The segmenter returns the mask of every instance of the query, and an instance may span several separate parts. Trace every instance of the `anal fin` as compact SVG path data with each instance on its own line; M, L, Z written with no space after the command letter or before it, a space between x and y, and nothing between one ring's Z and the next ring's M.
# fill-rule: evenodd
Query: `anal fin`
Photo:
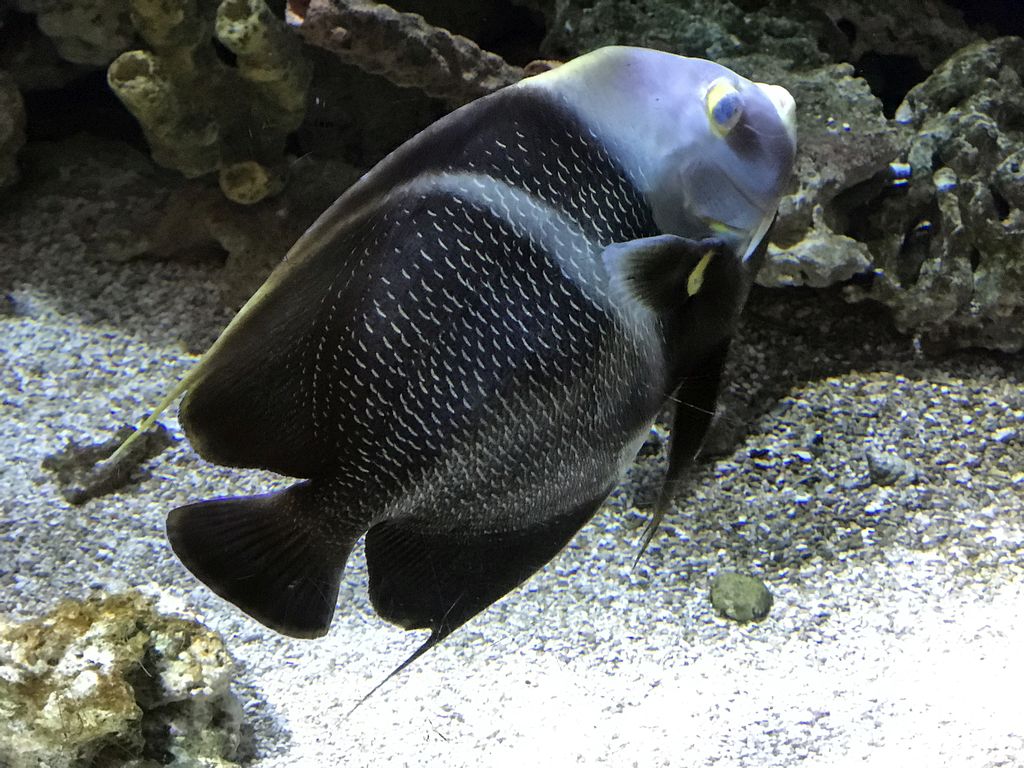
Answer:
M414 519L386 520L371 527L366 536L365 544L371 602L380 616L406 629L430 629L431 635L418 649L365 697L360 703L463 624L526 580L555 556L593 515L606 498L607 493L561 512L527 529L502 532L471 534L457 530L442 532L429 530Z
M174 552L188 569L215 592L267 626L286 635L305 638L325 635L333 615L342 571L355 540L362 531L351 531L351 540L332 541L313 525L321 500L308 483L300 483L285 490L258 496L215 499L177 508L167 518L167 534Z

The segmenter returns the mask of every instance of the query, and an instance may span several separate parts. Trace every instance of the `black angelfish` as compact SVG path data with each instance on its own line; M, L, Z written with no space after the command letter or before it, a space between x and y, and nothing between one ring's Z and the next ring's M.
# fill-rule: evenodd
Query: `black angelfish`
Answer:
M417 657L544 566L598 509L637 452L654 418L670 395L695 407L679 408L673 428L669 477L657 514L663 513L679 476L698 451L714 409L723 357L795 157L794 101L782 87L753 83L712 62L636 48L602 49L462 107L411 139L352 187L309 229L170 398L185 390L180 419L196 452L215 464L264 468L301 480L281 493L200 502L171 511L166 525L172 547L186 566L215 592L276 631L299 637L323 636L332 620L341 573L354 543L364 532L370 596L378 615L405 628L432 631Z

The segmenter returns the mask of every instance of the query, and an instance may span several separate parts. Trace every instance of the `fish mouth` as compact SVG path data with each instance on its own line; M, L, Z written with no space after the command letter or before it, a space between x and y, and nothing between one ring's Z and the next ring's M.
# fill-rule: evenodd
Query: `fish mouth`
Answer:
M733 179L726 174L725 178L735 191L750 207L758 212L762 217L768 213L767 207L762 203L755 199L747 189L733 180Z
M775 216L765 215L758 223L757 227L753 229L738 227L710 217L702 217L701 221L711 232L728 240L734 241L737 254L742 254L742 261L746 262L769 229Z
M726 219L712 216L701 216L700 220L715 234L733 242L738 252L742 253L743 261L747 260L765 235L774 220L776 211L757 203L748 192L728 178L724 178L749 207L748 214L753 214L752 221L745 216L743 224L738 224Z
M715 229L721 228L738 235L747 235L750 230L749 226L739 223L731 223L738 218L744 220L755 219L759 221L769 214L769 210L767 206L756 198L753 193L733 179L733 178L721 168L717 175L720 184L728 184L729 191L727 194L739 199L747 209L736 216L727 216L720 218L708 215L699 217Z

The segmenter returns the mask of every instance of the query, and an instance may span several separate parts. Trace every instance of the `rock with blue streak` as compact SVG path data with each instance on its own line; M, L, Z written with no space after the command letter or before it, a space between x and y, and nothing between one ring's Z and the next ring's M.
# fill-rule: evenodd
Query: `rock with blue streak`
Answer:
M346 192L311 227L167 401L184 391L180 421L199 455L216 464L267 469L297 479L286 491L203 501L171 511L166 525L171 545L184 564L212 590L270 628L298 637L320 637L332 622L342 570L356 541L364 534L370 597L378 615L407 629L429 629L431 635L403 667L535 573L592 517L631 463L664 403L676 402L668 475L654 514L659 520L700 447L714 410L724 357L794 163L794 103L784 88L748 81L716 63L638 48L606 47L471 103L445 117L400 147Z

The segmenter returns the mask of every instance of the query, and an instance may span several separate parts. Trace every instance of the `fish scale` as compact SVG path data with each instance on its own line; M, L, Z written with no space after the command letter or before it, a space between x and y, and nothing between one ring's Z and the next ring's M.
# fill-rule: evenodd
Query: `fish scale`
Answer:
M794 162L795 134L792 98L781 88L749 82L715 63L641 49L611 47L590 54L460 108L403 145L340 197L313 225L159 410L182 391L181 424L199 455L218 464L265 468L297 479L291 488L262 496L216 499L175 509L168 517L168 537L181 561L213 590L271 628L304 638L325 634L333 616L339 581L352 547L364 533L370 598L378 615L407 629L428 628L430 636L399 670L545 565L599 508L637 452L654 418L669 399L676 401L668 470L645 542L676 495L710 425L728 342L767 243L766 235Z
M475 250L467 255L487 290L439 301L438 312L448 319L446 331L440 328L428 355L417 361L403 360L401 337L424 338L423 328L406 312L406 319L377 294L363 300L364 310L355 314L349 325L363 345L318 339L316 349L342 347L342 370L352 372L360 356L364 367L379 363L374 369L383 372L379 389L361 397L350 389L348 397L335 397L330 389L322 402L314 398L311 408L334 425L335 440L367 440L366 435L403 436L384 451L367 444L378 461L385 461L391 473L387 499L375 498L371 488L345 483L345 488L383 516L408 516L431 505L448 509L473 531L471 510L481 510L482 519L491 529L504 523L476 498L482 494L494 498L482 484L508 488L502 510L509 524L540 505L516 486L496 481L486 470L494 463L489 454L490 445L530 445L554 438L572 444L559 430L559 418L570 424L576 436L588 413L554 410L551 403L606 402L613 392L632 389L624 371L596 378L606 391L588 391L584 397L569 397L567 391L552 392L534 385L537 376L551 385L577 372L580 361L592 359L592 347L614 328L609 315L595 310L530 237L517 237L498 220L491 225L504 237L501 250ZM415 279L383 262L377 268L390 275L385 293L398 298L420 289L443 294L458 265L435 254L450 251L458 236L450 232L440 233L431 243L435 256ZM533 399L519 399L513 409L499 405L474 425L479 436L468 442L462 436L471 416L498 390L500 382L524 368L523 359L538 358L538 369L522 387ZM403 203L411 230L422 231L437 207L457 206L468 213L467 224L483 228L482 219L495 219L494 214L455 198L425 198ZM434 472L430 483L415 475L403 482L405 474L429 465L426 454L448 452L449 460ZM568 449L560 464L552 464L541 476L565 480L580 463ZM539 421L526 421L527 429L510 439L506 434L511 410L538 414ZM409 485L437 488L458 487L460 498L438 498L437 491L410 498ZM357 407L368 420L363 429L354 429L338 410ZM408 263L402 250L383 240L376 245L398 264ZM558 323L567 327L560 343L551 338L545 326ZM423 441L432 434L444 435L446 442L431 451ZM479 378L475 397L470 397L469 372L462 367L464 361ZM554 355L538 357L535 349L544 338ZM587 432L597 433L620 425L595 422ZM454 369L462 376L438 378L437 370ZM570 301L587 308L578 319ZM330 315L315 326L330 331ZM425 432L418 425L433 419L433 428ZM547 280L536 277L542 263ZM521 311L524 306L533 308L530 318ZM530 485L544 487L535 475ZM545 487L543 499L553 496Z

